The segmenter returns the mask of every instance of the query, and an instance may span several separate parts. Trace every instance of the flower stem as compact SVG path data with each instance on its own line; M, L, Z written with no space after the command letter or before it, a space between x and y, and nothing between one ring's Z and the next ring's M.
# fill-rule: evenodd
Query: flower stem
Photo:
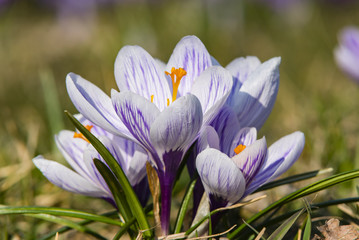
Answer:
M173 186L174 178L171 174L165 174L161 176L159 176L160 180L161 190L161 223L162 233L165 237L169 234L170 226L170 218L171 204L172 190Z

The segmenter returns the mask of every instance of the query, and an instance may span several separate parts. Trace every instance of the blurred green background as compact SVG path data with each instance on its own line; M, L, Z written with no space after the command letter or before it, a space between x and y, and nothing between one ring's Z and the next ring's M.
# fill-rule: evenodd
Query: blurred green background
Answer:
M304 131L306 138L306 145L303 154L287 175L329 167L334 169L334 174L359 167L359 87L343 74L336 65L333 56L333 50L337 44L337 35L342 28L349 25L359 26L359 1L338 1L332 0L312 1L298 0L291 4L275 6L268 0L226 1L213 0L203 1L184 0L172 1L102 1L98 4L93 0L86 4L82 1L73 7L69 0L66 7L50 3L46 0L18 1L2 0L0 9L0 204L17 205L61 206L100 213L112 208L102 201L68 193L52 185L34 167L30 159L41 153L50 159L65 162L54 145L53 135L63 128L74 129L63 113L65 109L76 112L66 92L65 79L67 73L74 72L99 86L107 93L116 86L113 73L114 60L120 48L126 45L140 45L156 58L166 62L178 41L185 35L196 35L201 39L211 54L224 66L236 57L253 55L264 61L275 56L282 56L279 94L272 113L259 134L266 136L268 144L285 135L297 130ZM28 217L12 217L0 217L1 237L33 239L56 226ZM355 182L330 189L327 194L319 194L318 199L338 198L356 195ZM275 199L295 189L296 185L277 190L271 199ZM111 230L101 225L99 231L107 232L111 237Z

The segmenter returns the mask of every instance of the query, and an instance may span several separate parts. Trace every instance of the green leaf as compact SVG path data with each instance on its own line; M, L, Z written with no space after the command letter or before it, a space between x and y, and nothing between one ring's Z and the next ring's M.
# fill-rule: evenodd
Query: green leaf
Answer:
M130 204L132 213L135 217L138 223L141 230L146 230L150 229L150 227L144 213L141 205L136 195L127 178L122 169L116 160L102 143L91 133L74 117L67 111L65 111L66 115L68 116L75 126L87 139L95 148L103 158L110 168L118 180L122 187L128 204ZM145 231L144 233L145 237L152 237L152 231Z
M283 205L289 202L308 195L322 190L330 187L337 184L354 179L359 177L359 169L338 174L316 182L300 189L292 193L273 203L266 208L254 215L249 219L247 221L249 224L255 221L274 209ZM228 235L228 239L232 239L239 235L246 227L246 224L241 224L238 228Z
M311 234L311 227L312 229L311 222L311 217L309 211L308 213L306 223L303 235L302 240L310 240Z
M303 213L304 209L302 209L302 210L296 213L289 218L283 223L271 234L267 240L281 240L289 230L295 222L299 216Z
M7 206L3 207L0 207L0 215L21 214L47 214L51 215L60 216L72 217L82 219L91 220L95 221L109 224L114 225L121 226L125 225L122 222L103 216L85 212L77 210L60 208L50 207L12 207Z
M47 214L25 214L25 216L30 216L36 218L42 219L46 221L53 222L62 225L67 226L72 229L74 229L78 231L86 233L95 237L98 239L106 240L106 238L84 226L82 226L79 224L67 219L62 218Z
M103 162L98 159L93 159L94 163L96 167L106 182L113 196L117 206L118 207L121 214L125 220L125 222L126 222L132 218L132 214L129 206L127 202L121 186L118 181L114 176L113 174Z
M177 215L177 216L174 233L180 233L181 231L181 229L188 206L193 193L194 188L197 181L197 179L194 179L191 183L188 188L181 204L181 206Z
M264 185L257 189L254 193L270 189L276 187L304 180L311 178L327 173L331 172L334 169L330 168L325 168L327 169L312 171L308 172L291 176L264 184Z

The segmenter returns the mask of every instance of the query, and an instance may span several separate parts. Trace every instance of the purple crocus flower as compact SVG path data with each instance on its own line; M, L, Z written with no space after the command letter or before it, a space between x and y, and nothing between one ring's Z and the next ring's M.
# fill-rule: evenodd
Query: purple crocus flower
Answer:
M339 46L334 50L335 59L339 67L354 80L359 84L359 29L355 27L347 27L340 32L339 39Z
M42 156L38 156L32 160L36 166L44 175L51 182L59 187L71 192L78 193L89 196L101 198L105 199L115 206L115 203L112 194L103 178L94 164L93 159L96 158L103 161L103 159L99 154L83 135L77 132L64 130L55 136L57 146L66 160L74 170L74 171L57 162L48 160ZM146 174L146 164L148 157L147 153L138 145L133 142L111 134L78 115L79 121L84 125L104 144L119 163L144 207L149 197L149 192Z
M237 132L236 136L232 141L229 148L225 151L209 147L201 152L196 159L196 165L198 172L211 203L211 210L221 207L229 206L239 201L251 193L264 184L273 180L289 169L298 158L303 149L305 140L302 132L295 132L280 139L268 148L264 137L256 141L257 132L255 128L244 128Z
M145 50L138 46L126 46L120 50L115 63L115 76L120 92L112 90L111 99L97 87L77 75L70 73L67 77L67 86L69 95L77 109L88 119L110 132L135 141L145 148L149 154L151 163L156 170L160 181L161 193L161 221L163 234L167 236L169 229L170 205L172 188L177 171L185 153L196 139L202 126L211 123L229 96L232 86L232 76L228 71L219 66L212 66L212 58L201 41L195 36L186 36L178 43L171 56L167 66L151 57Z

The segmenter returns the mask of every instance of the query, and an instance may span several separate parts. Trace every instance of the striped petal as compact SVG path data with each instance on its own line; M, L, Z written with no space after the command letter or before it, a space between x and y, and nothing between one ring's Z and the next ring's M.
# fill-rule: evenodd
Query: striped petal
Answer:
M35 158L34 157L33 161L35 165L42 173L47 179L55 185L67 191L68 191L94 197L104 197L106 198L110 196L100 188L90 182L79 174L60 164L56 162L44 159L42 156L39 156Z
M235 110L241 127L255 127L258 129L262 126L269 115L276 99L279 83L279 72L280 58L278 57L269 60L260 65L248 78L248 80L244 82L237 97L235 102L232 101L232 106Z
M238 201L242 196L244 192L245 188L245 180L240 170L230 158L226 155L215 149L210 148L201 152L198 156L196 160L196 167L205 189L206 193L208 194L212 204L216 205L216 201L223 202L227 202L228 204L232 204Z
M77 109L84 117L107 131L111 132L111 133L131 138L131 135L126 128L119 119L114 110L112 105L111 100L105 93L96 86L88 81L84 79L80 76L73 73L68 73L66 80L67 90L70 97L73 103Z
M261 139L256 141L252 144L248 146L241 152L233 157L232 159L237 166L242 172L246 181L246 186L248 186L252 181L260 169L266 158L267 152L267 147L265 137Z
M149 100L153 94L154 98L153 101L161 111L166 107L167 99L171 97L170 89L166 79L164 71L156 61L142 48L138 46L124 46L119 52L115 62L115 78L120 91L130 91L142 96Z
M196 143L197 153L198 153L202 152L204 149L211 148L218 149L219 151L219 138L217 133L213 127L209 126L203 126L201 130L199 135L197 145Z
M191 93L197 96L201 103L204 117L204 124L210 124L211 122L216 116L226 101L230 93L232 86L232 77L228 71L223 68L219 66L213 66L204 71L197 79L192 86Z
M156 118L160 113L157 107L152 103L143 97L134 93L130 92L118 92L114 90L112 92L112 99L115 110L121 120L127 128L128 130L134 137L146 150L151 152L155 152L150 140L150 128Z
M239 145L249 146L250 145L257 139L257 132L256 128L251 128L247 127L241 129L234 138L230 147L229 152L223 152L225 153L230 157L236 156L235 155L234 149Z
M231 93L227 100L228 105L234 105L235 102L238 94L242 85L248 78L248 77L261 63L257 57L251 56L247 56L249 57L243 58L243 57L235 59L226 66L226 69L232 74L233 78L233 85Z
M171 56L167 65L167 71L171 72L170 71L172 67L178 68L180 67L186 69L187 75L182 78L181 83L178 90L179 96L182 96L189 92L195 80L204 70L212 65L212 60L210 55L204 45L197 37L193 36L187 36L182 38L175 48Z
M171 165L175 166L180 163L183 155L195 140L200 129L201 128L203 119L201 106L199 100L194 95L188 94L185 96L181 97L175 101L161 113L158 116L151 126L150 132L151 142L163 160L165 165L167 159L172 162ZM173 154L177 160L171 159Z

